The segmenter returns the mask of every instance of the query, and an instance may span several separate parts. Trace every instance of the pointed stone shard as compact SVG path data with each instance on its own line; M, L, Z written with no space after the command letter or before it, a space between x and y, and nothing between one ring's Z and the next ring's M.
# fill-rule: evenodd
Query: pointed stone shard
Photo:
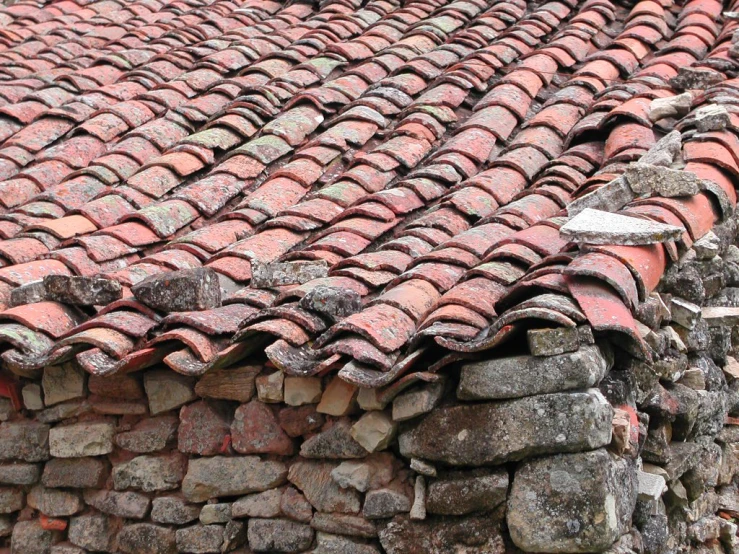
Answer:
M43 281L46 299L73 305L89 306L98 305L106 305L122 297L122 285L117 281L99 277L88 277L57 275L47 275Z
M590 209L586 209L560 228L560 234L567 239L579 243L607 245L645 245L665 242L679 238L685 232L683 228L628 216Z
M161 273L147 278L132 287L132 291L137 300L154 309L166 312L199 311L216 308L221 305L221 290L217 273L208 267L195 269Z
M633 163L625 170L625 177L633 191L639 195L652 193L664 197L692 196L701 191L700 181L696 175L690 172L677 170L641 163Z

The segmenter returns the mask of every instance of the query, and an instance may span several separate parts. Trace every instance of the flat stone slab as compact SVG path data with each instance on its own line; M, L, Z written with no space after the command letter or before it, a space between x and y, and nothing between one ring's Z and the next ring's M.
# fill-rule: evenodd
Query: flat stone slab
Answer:
M455 466L474 466L500 464L533 456L595 449L610 443L613 409L598 390L591 389L584 392L549 394L502 402L471 404L438 408L399 435L400 452L406 458L414 457Z
M255 288L270 288L279 286L303 284L314 279L326 277L328 274L328 263L324 260L317 260L315 261L283 262L276 262L264 264L256 263L252 264L252 272L251 285Z
M625 176L634 192L641 195L651 193L664 197L675 197L692 196L701 191L700 182L695 173L642 163L635 163L626 168Z
M575 352L546 357L530 356L525 355L487 360L467 364L462 367L457 393L458 398L465 400L498 400L558 392L574 389L586 389L599 383L608 370L610 365L597 346L584 346Z
M610 212L618 210L633 200L636 196L624 177L619 177L601 186L595 190L571 202L567 207L567 213L569 217L575 216L587 209L605 210Z
M701 310L701 317L710 327L723 326L727 326L731 327L739 325L739 307L703 307Z
M595 451L547 457L525 462L516 470L507 509L507 522L512 540L524 552L575 553L604 552L620 536L628 530L637 495L637 480L633 464L608 452L604 448Z
M560 229L560 234L569 240L580 243L603 245L645 245L665 242L679 238L685 230L680 227L658 223L628 216L601 211L588 208L579 213Z

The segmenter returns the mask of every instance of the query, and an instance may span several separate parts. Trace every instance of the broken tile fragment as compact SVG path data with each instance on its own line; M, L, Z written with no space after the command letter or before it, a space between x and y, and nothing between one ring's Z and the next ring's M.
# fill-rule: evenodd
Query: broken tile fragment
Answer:
M86 277L59 275L50 275L45 277L43 281L46 299L73 305L87 306L100 305L106 305L122 297L122 285L116 280L98 277Z
M251 285L256 288L269 288L288 285L298 285L303 284L314 279L326 277L328 274L328 263L324 260L317 260L313 261L283 262L265 263L267 264L258 263L252 264L252 272Z
M216 308L221 305L221 291L217 273L209 268L198 268L196 269L184 270L157 274L147 278L132 287L132 291L137 300L154 309L166 312L200 311Z
M692 196L700 192L700 181L696 175L689 172L651 165L643 163L633 163L626 169L625 176L633 191L639 195L648 194L654 194L664 197Z
M573 218L560 229L560 234L565 238L574 242L581 243L604 245L645 245L665 242L679 238L685 232L683 228L623 215L591 209L586 209Z

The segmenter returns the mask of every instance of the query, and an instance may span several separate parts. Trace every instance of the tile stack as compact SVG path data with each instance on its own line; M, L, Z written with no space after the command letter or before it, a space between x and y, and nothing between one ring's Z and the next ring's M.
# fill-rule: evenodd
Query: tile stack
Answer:
M713 0L615 2L608 0L505 0L335 0L282 2L258 0L62 0L49 3L21 0L0 15L0 554L187 554L276 552L326 554L502 554L510 552L661 554L676 552L739 554L739 255L735 183L739 176L739 8Z

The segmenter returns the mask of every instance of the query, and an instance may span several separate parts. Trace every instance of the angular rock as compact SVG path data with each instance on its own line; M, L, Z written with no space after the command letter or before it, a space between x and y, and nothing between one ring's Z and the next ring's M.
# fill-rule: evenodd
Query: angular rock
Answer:
M721 246L719 237L712 231L710 231L693 243L693 248L699 260L710 260L716 257L720 252Z
M505 399L557 392L572 389L584 389L597 385L611 368L610 356L605 355L598 346L585 346L574 352L546 357L526 356L526 355L480 361L464 365L461 372L457 395L461 400Z
M237 518L251 517L266 518L274 518L279 516L281 512L280 505L281 498L283 493L283 489L273 489L262 492L251 494L243 497L233 503L231 511L232 517Z
M274 461L264 461L254 456L232 457L219 457L191 459L188 466L188 470L182 485L182 491L186 499L192 502L202 502L214 497L243 495L253 492L259 492L276 487L284 483L287 475L287 469L283 463Z
M635 469L629 462L601 450L542 458L525 462L517 469L508 503L507 522L513 542L524 551L559 553L600 552L606 549L629 528L630 520L636 501L637 490Z
M671 307L672 321L687 329L694 329L700 320L702 313L701 307L697 305L677 297L673 297Z
M653 123L665 118L680 118L686 115L690 110L692 102L692 94L688 92L679 95L663 98L657 98L653 100L650 105L649 118Z
M41 472L40 466L36 464L16 463L10 463L6 464L0 464L0 484L7 485L31 485L38 482Z
M201 397L242 402L248 402L255 395L255 380L262 368L258 366L243 366L209 371L199 379L195 387L195 393Z
M73 458L106 455L113 451L114 424L106 422L82 422L74 424L54 427L49 431L49 445L51 455L58 458Z
M351 435L351 428L348 421L344 419L336 422L331 426L303 442L300 451L300 455L305 458L336 459L348 459L361 458L367 455L368 451L357 442Z
M171 272L165 272L153 275L134 285L131 290L137 300L154 309L166 312L179 312L207 310L216 308L221 305L221 289L218 278L218 274L211 268L202 268L190 269Z
M91 514L75 517L70 520L68 535L69 541L76 546L96 552L117 552L117 547L116 534L118 530L118 524L110 518L99 514Z
M48 531L42 528L38 520L17 522L13 529L10 545L10 554L49 554L52 545L59 540L58 532Z
M177 550L176 545L175 530L146 523L140 523L123 527L118 536L119 547L120 551L129 554L176 554Z
M225 440L229 433L230 423L230 418L223 407L214 403L199 401L182 407L180 411L180 424L178 430L178 451L189 454L197 454L205 456L218 454L222 451Z
M43 278L46 299L67 304L83 306L103 306L122 298L122 286L117 280L98 277L88 277L61 275L49 275Z
M176 543L178 552L182 553L203 554L215 554L220 553L224 540L224 527L219 525L197 525L185 528L176 530Z
M303 551L310 547L314 537L314 531L310 526L282 519L263 519L253 518L248 521L248 535L249 545L254 552L266 552L295 553Z
M82 397L85 395L85 377L84 372L72 363L68 363L58 366L48 366L44 370L42 381L42 385L44 393L45 405L50 406L62 402Z
M412 504L411 498L400 490L396 490L392 488L384 488L370 491L366 494L362 514L368 519L381 519L390 518L401 513L406 513L410 511Z
M696 175L690 172L678 170L642 163L630 164L626 169L625 176L633 191L639 195L651 193L663 197L674 197L691 196L700 192L700 181Z
M576 351L578 350L580 343L580 334L577 327L570 328L562 327L563 328L540 329L532 329L527 331L527 340L530 352L535 356L553 356Z
M498 470L493 472L476 470L471 472L453 472L444 477L431 481L428 487L426 508L429 513L445 515L462 515L475 512L492 510L506 500L508 489L508 472L504 470Z
M285 488L280 500L280 510L282 514L290 519L304 523L309 523L313 516L313 508L302 493L298 491L295 487L289 486Z
M35 383L31 383L23 386L21 393L24 407L28 410L36 411L44 409L44 404L41 387Z
M177 497L155 497L152 502L151 519L158 523L178 525L182 525L197 520L201 510L200 506L187 504L184 499Z
M666 491L667 487L665 479L660 475L643 471L637 471L637 485L638 499L645 501L655 501L660 499L662 494Z
M613 409L599 391L591 389L585 392L559 393L524 398L505 402L464 405L437 409L399 435L400 452L404 456L444 462L451 465L475 466L504 463L538 455L594 449L610 443Z
M681 227L674 226L634 217L587 208L579 213L560 228L560 235L565 238L574 242L601 245L645 245L665 242L679 239L685 230Z
M640 158L639 163L646 164L657 166L667 167L671 165L680 158L682 146L682 137L680 131L674 130L669 133L662 138L653 146Z
M304 297L300 299L299 306L303 309L318 313L326 317L332 322L336 322L360 311L362 306L361 296L356 292L352 290L326 286L318 286L307 292Z
M429 412L433 410L439 403L444 395L445 387L445 382L441 380L401 394L393 400L392 409L392 419L397 422L409 420Z
M38 485L29 492L27 499L28 505L45 515L51 517L65 517L73 515L81 511L84 505L79 494L75 492L69 492L64 490L48 488Z
M331 473L332 478L343 488L351 487L361 492L365 492L372 488L378 488L387 485L394 477L394 456L389 453L382 452L372 454L359 461L349 461L339 464Z
M697 130L701 133L724 130L730 123L730 118L729 113L725 107L717 104L711 104L699 107L692 115L692 120L695 125Z
M299 461L291 465L288 475L288 480L304 493L307 499L315 509L321 512L332 512L358 514L361 504L359 493L352 489L341 489L331 476L332 471L337 465L325 462L309 462Z
M306 283L314 279L323 278L328 275L328 263L324 260L315 260L311 261L281 262L265 263L252 263L252 269L251 286L255 288L270 288L287 285L298 285Z
M116 443L119 447L131 452L140 453L149 453L159 451L165 448L175 437L178 427L179 419L173 415L162 416L143 419L134 426L132 430L118 434L115 438Z
M161 491L177 489L182 481L188 461L181 453L176 452L169 455L152 456L146 455L136 457L127 462L116 465L113 469L113 482L116 490L123 490L129 488L139 489L146 492Z
M711 327L723 326L732 327L739 325L739 307L703 307L700 311L700 317Z
M346 537L319 532L316 538L317 544L315 549L311 551L311 554L380 554L380 552L375 546L357 541Z
M319 531L328 533L369 538L377 537L377 530L374 522L368 520L360 516L336 513L332 514L326 513L316 513L311 521L311 527Z
M352 412L356 406L356 398L359 388L347 382L337 376L333 378L322 395L319 403L316 407L316 411L320 413L340 417L345 416Z
M169 369L146 372L144 376L144 385L149 404L150 414L155 415L180 407L196 398L193 389L194 382L191 378L175 373Z
M669 80L670 86L678 90L703 90L721 82L725 79L724 75L720 72L709 69L704 69L688 67L680 67L678 71L678 75Z
M0 487L0 514L10 514L22 510L25 505L24 495L22 490L16 488Z
M253 400L247 404L241 405L236 411L231 427L232 447L238 452L244 454L261 454L292 455L294 448L293 442L282 429L269 406L257 400Z
M223 544L221 548L221 552L230 552L245 544L247 540L247 524L241 521L231 520L225 525L224 532L224 537ZM247 554L245 551L243 554Z
M567 207L567 216L572 217L577 215L586 209L592 209L613 212L620 210L625 205L633 200L636 196L623 175L589 193L578 198L570 203Z
M285 376L282 371L277 371L270 374L260 375L256 377L255 382L258 398L261 402L268 403L278 403L283 402L284 396L284 384Z
M287 435L293 438L313 433L319 430L323 425L325 421L324 416L316 412L316 405L309 405L297 407L287 407L283 408L279 411L278 418L280 425Z
M397 425L387 413L380 411L366 412L352 427L351 432L352 437L364 448L369 452L374 452L386 449L391 444L395 437L397 429Z
M284 379L284 402L290 406L301 406L307 404L315 404L320 402L322 393L322 386L320 378L310 377L298 377L286 376Z
M20 286L13 289L10 294L9 307L15 307L23 305L37 303L46 300L46 291L43 280L38 280Z
M151 503L149 497L132 491L122 492L107 490L91 490L84 491L84 497L85 503L95 508L101 512L115 516L130 519L144 519L148 512Z
M226 523L232 518L232 505L229 503L218 503L216 504L206 504L201 510L199 517L200 523L207 525L218 523Z

